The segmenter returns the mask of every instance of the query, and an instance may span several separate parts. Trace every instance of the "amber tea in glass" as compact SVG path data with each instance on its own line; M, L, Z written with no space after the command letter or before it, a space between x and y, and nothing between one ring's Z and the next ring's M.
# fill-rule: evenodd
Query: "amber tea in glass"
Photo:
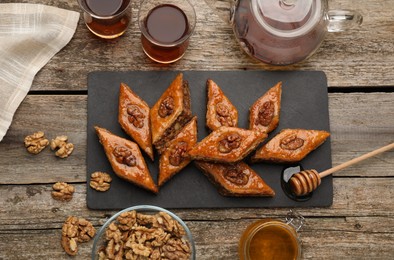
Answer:
M194 30L196 19L194 8L187 0L174 0L160 1L146 0L141 3L139 14L139 24L141 31L141 41L143 50L148 57L157 62L162 63L172 63L182 58L189 44L189 39Z
M85 23L88 29L94 34L102 38L107 39L112 39L121 36L126 30L130 22L131 16L131 11L130 4L131 0L78 0L81 8L84 12L83 14Z

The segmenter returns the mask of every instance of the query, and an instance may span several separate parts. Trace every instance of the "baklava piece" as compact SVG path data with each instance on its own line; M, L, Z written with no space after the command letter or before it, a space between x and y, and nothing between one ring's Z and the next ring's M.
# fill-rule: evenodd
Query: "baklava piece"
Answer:
M234 196L238 197L243 196L264 196L273 197L275 194L274 190L266 184L262 178L251 168L246 163L242 162L234 164L210 163L212 162L195 161L195 164L208 178L217 188L219 193L224 196Z
M284 129L272 139L259 149L255 153L252 158L252 162L265 161L269 162L282 163L293 163L298 162L305 158L310 152L314 150L322 144L330 135L327 131L314 130L294 129Z
M183 80L183 74L181 73L178 75L152 108L150 112L152 131L152 142L160 154L162 153L165 144L176 136L182 128L192 117L191 110L189 85L187 81Z
M262 96L250 107L249 112L249 128L253 130L258 130L266 132L267 134L271 132L278 126L279 122L280 115L281 103L282 82L278 82L275 86L270 89Z
M208 101L207 104L206 123L207 127L211 130L215 130L220 127L225 126L236 127L238 123L238 113L236 108L224 94L220 88L215 82L208 78L207 83L207 97Z
M151 136L150 118L149 115L150 109L146 102L143 100L135 93L125 84L121 82L120 86L119 99L119 104L118 121L122 128L140 147L152 160L154 159Z
M243 159L263 141L267 136L267 134L263 132L243 129L235 127L227 127L223 126L214 131L193 147L189 152L191 159L215 162L232 163L237 162Z
M151 176L148 168L137 144L129 140L117 136L105 129L96 126L95 129L100 141L104 148L107 157L111 165L113 170L117 176L125 180L154 193L158 193L158 188L155 184Z
M158 185L161 186L190 163L191 160L188 155L188 151L197 143L197 119L195 116L175 137L174 139L170 141L166 144L166 148L162 154L161 154L159 166L159 176Z

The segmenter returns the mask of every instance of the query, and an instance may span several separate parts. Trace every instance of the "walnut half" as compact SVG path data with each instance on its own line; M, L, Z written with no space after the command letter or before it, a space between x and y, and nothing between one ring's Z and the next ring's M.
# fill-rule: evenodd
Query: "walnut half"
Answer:
M110 184L112 180L111 176L109 174L102 172L95 172L91 174L90 187L98 191L106 191L110 188Z
M229 168L224 174L225 179L238 186L243 186L247 184L249 180L249 176L244 173L241 168L235 167L236 166Z
M256 122L256 124L260 124L263 126L268 126L271 122L274 116L275 110L275 106L273 102L271 101L266 101L261 107L258 114L258 119Z
M75 190L73 186L64 182L58 182L53 185L53 190L51 194L54 199L62 201L70 201L72 198Z
M49 143L48 139L45 138L45 136L44 132L40 131L37 132L31 135L26 136L24 140L25 147L26 147L28 152L32 154L37 154L41 152L45 147L49 145Z
M187 151L188 145L187 143L182 141L182 142L177 143L171 152L169 159L170 164L174 166L179 166L187 155Z
M283 138L280 142L280 146L282 149L291 150L295 150L303 146L304 145L304 141L302 138L298 138L296 134L292 134Z
M237 148L240 146L241 142L242 139L240 135L236 133L234 133L227 136L221 140L219 141L218 148L219 152L224 153L228 153Z
M74 148L74 146L72 143L68 143L68 137L64 135L60 136L58 136L54 139L52 139L50 144L51 150L53 150L58 149L55 154L57 156L61 158L65 158L69 156L73 152Z
M163 100L160 104L160 106L158 112L159 116L163 118L164 118L172 114L174 110L174 98L170 96L169 96Z
M128 121L132 124L137 128L142 128L144 125L144 120L145 116L141 111L139 107L134 105L131 105L127 107Z

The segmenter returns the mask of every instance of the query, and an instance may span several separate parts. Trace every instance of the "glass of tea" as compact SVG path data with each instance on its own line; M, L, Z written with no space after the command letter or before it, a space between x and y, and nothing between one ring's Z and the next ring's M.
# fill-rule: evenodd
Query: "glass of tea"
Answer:
M304 222L304 218L297 213L290 211L285 221L273 219L263 219L255 222L248 226L241 237L238 250L240 259L243 260L266 259L285 259L298 260L301 256L301 247L297 232L302 226Z
M141 41L143 50L150 59L159 63L172 63L182 58L189 44L189 40L194 30L196 22L196 15L193 5L187 0L145 0L141 2L138 16L138 20L141 33Z
M130 6L131 0L78 0L79 4L83 11L83 15L85 23L88 29L94 34L102 38L107 39L112 39L121 36L126 30L130 22L131 18L131 10Z

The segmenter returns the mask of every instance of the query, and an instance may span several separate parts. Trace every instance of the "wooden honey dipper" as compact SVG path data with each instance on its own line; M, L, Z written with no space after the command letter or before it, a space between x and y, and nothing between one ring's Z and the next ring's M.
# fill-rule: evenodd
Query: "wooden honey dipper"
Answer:
M385 146L368 153L344 163L324 171L320 173L313 169L309 170L305 170L297 173L292 176L289 181L290 187L293 192L296 196L302 196L307 194L315 190L319 186L321 182L321 178L325 177L335 172L343 169L347 167L379 154L394 148L394 143Z

